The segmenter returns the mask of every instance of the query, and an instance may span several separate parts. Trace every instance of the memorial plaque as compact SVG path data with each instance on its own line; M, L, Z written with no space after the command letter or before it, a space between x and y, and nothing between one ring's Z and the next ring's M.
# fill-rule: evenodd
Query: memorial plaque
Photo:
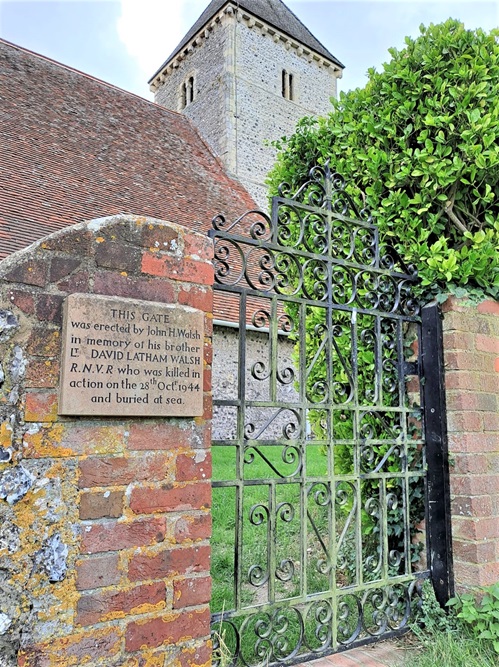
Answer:
M59 413L65 415L145 416L199 416L203 414L203 372L204 318L203 313L188 307L84 294L74 294L67 297L64 310L63 341L59 404Z

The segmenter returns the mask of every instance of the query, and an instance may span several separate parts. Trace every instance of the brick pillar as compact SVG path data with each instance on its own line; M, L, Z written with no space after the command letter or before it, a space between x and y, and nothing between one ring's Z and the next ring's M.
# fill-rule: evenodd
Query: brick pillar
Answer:
M0 263L0 565L7 579L0 587L0 655L11 665L30 667L83 664L93 667L197 667L210 664L210 594L211 474L212 242L206 237L170 223L132 216L120 216L74 226L55 234ZM61 333L61 308L66 296L74 292L103 295L190 306L205 312L204 369L204 414L200 417L152 418L62 417L57 414Z
M499 580L499 302L485 301L474 307L452 297L444 305L444 339L449 441L454 561L455 578L458 590L468 587L490 585Z

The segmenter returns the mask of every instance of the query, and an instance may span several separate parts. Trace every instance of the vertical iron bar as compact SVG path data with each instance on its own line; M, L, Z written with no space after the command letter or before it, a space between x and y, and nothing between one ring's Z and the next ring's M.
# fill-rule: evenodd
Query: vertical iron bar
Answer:
M269 382L269 400L275 403L278 399L277 381L278 359L279 344L278 337L278 319L277 296L273 295L269 302L270 307L269 312L270 317L269 324L269 330L268 334L269 338L269 361L270 365Z
M374 332L375 336L374 345L374 387L375 395L373 401L373 406L382 406L384 397L383 396L383 347L381 321L381 317L376 314L374 325Z
M358 345L358 336L357 309L354 307L351 314L351 362L353 389L353 411L352 415L353 431L353 461L354 467L353 474L356 479L357 504L358 508L356 520L356 551L355 549L357 584L360 585L364 584L363 561L362 524L362 509L363 503L361 473L361 445L360 428L361 416L359 400Z
M335 465L335 444L334 421L334 385L335 373L333 351L333 329L334 325L333 294L332 236L333 232L332 203L332 182L329 161L325 167L326 221L327 247L324 258L327 263L327 289L325 314L326 326L326 382L327 386L325 411L326 425L326 436L327 466L326 487L329 491L330 501L327 507L328 541L325 535L325 542L328 547L329 553L325 555L328 569L329 588L333 613L331 619L332 624L331 631L333 646L336 646L337 638L337 606L338 600L336 582L337 554L338 556L335 503L336 496Z
M454 595L450 493L444 373L442 318L438 305L433 302L422 309L422 331L420 357L420 375L422 379L423 415L427 465L427 526L430 574L437 599L442 606Z
M379 481L379 493L380 509L379 513L380 543L380 566L381 578L386 585L389 577L388 573L389 563L388 556L389 552L388 531L388 515L387 492L387 482L386 478L380 476Z
M409 470L409 456L408 413L406 410L411 408L408 404L405 357L404 338L404 329L402 320L397 319L397 346L398 362L399 390L399 407L404 410L400 413L402 440L401 463L401 471L403 474L400 487L404 526L404 549L405 573L409 574L411 570L411 540L410 503Z
M267 560L268 575L267 598L269 603L275 603L275 580L277 565L277 560L276 556L277 548L277 526L278 520L276 511L277 507L276 486L274 480L270 480L268 486L268 506L269 510L268 525Z
M301 543L300 555L301 559L300 578L300 595L303 597L308 594L307 577L308 557L307 547L308 543L308 493L307 470L307 450L306 433L304 437L303 454L300 487L300 517L301 527L300 531ZM298 312L298 321L297 325L299 333L299 399L302 406L302 424L306 424L308 417L306 405L307 397L306 387L307 381L306 344L306 306L303 302L299 307Z
M239 305L239 340L238 363L238 390L239 408L237 416L237 444L236 467L236 506L235 529L235 587L234 598L236 611L241 608L243 549L244 473L244 429L246 408L245 404L246 382L246 294L243 290L240 296Z
M375 258L374 265L376 268L380 268L381 251L380 244L380 236L378 226L376 225L373 230L374 234L374 244Z

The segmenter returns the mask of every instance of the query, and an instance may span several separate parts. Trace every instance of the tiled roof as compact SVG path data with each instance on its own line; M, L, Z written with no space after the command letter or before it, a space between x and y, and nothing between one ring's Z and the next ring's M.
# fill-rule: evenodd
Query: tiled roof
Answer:
M229 217L236 217L256 204L238 182L230 178L187 118L82 73L0 40L0 259L56 230L82 221L119 213L130 213L149 216L185 225L197 231L207 230L214 215L222 211Z
M168 62L183 49L194 36L227 4L231 4L245 10L254 16L261 19L266 23L291 37L342 68L345 66L320 43L291 10L280 0L212 0L208 6L182 40L150 80L150 82L160 73Z

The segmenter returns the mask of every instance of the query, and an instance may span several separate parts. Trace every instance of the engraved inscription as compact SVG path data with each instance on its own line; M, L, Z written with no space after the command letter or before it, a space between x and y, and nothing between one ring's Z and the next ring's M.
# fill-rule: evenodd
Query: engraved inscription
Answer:
M59 414L85 415L176 416L198 416L203 414L203 346L204 340L203 313L187 307L83 294L74 294L67 297L65 306L59 408Z

